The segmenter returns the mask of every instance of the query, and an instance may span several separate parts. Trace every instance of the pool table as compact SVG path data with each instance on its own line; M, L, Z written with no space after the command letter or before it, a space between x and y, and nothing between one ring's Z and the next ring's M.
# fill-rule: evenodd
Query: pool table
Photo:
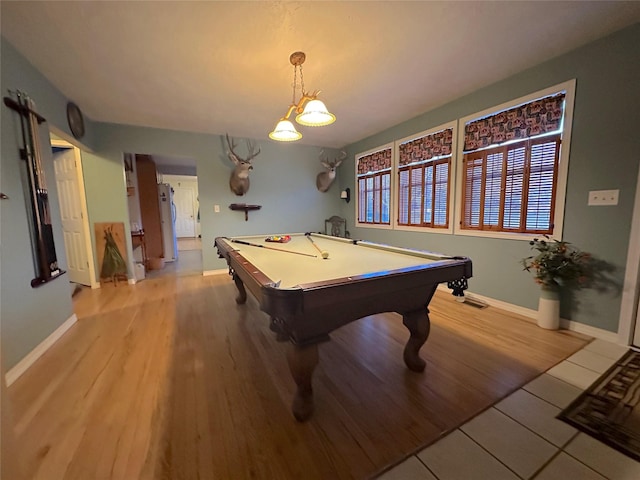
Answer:
M439 283L448 282L455 295L461 295L467 280L472 276L472 261L465 257L455 257L429 252L310 233L287 234L292 238L286 243L266 242L267 235L216 238L215 243L219 256L227 261L230 273L239 293L236 299L237 304L246 303L246 288L254 295L263 311L271 317L270 327L280 339L292 342L287 354L288 365L297 387L292 406L293 415L299 422L308 419L313 413L312 376L318 361L318 344L328 340L330 332L348 323L366 316L383 312L396 312L402 315L404 324L410 333L403 355L404 362L411 371L422 372L426 363L419 357L419 350L428 338L430 325L428 305ZM322 253L328 254L328 258L324 259Z

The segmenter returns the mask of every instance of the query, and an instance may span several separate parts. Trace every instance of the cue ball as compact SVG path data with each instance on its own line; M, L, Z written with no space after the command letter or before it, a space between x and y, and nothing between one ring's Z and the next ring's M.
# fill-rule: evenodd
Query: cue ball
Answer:
M329 256L329 252L325 251L322 251L321 254L323 259L327 259Z

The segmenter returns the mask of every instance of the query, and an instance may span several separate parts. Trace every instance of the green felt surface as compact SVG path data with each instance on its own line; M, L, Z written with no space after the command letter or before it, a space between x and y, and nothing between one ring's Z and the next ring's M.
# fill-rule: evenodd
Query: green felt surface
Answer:
M439 254L366 243L355 245L350 240L315 234L310 236L321 251L328 251L329 257L324 260L311 241L303 234L288 234L292 237L290 242L284 243L265 242L268 235L234 237L234 239L269 247L264 248L236 243L226 240L233 249L238 251L249 261L275 282L281 281L280 288L289 288L300 285L342 278L395 270L447 261L448 257ZM305 256L287 252L279 252L271 249L287 250L316 256L315 257Z

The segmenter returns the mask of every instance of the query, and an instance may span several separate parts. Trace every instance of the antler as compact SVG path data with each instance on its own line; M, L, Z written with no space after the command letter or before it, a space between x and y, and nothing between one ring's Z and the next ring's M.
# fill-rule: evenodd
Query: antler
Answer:
M234 151L234 149L236 146L235 141L229 139L228 133L227 135L226 133L226 138L229 149L228 155L232 161L236 164L240 163L240 159Z
M323 158L324 152L324 150L321 150L319 155L321 163L327 168L337 168L347 156L346 151L341 151L341 156L338 158L331 161L329 161L327 157Z
M342 150L341 153L340 157L334 162L336 162L335 165L336 167L340 165L342 162L347 156L347 155L346 151Z
M255 157L260 153L260 148L258 148L258 151L254 153L255 145L251 140L247 140L247 146L249 151L247 159L244 161L248 162Z
M250 161L260 153L260 149L256 152L254 152L255 148L255 144L251 140L247 140L247 146L249 151L247 159L242 159L234 150L236 143L232 138L230 141L228 134L226 134L226 138L229 149L229 156L233 162L237 164L241 162L250 163Z

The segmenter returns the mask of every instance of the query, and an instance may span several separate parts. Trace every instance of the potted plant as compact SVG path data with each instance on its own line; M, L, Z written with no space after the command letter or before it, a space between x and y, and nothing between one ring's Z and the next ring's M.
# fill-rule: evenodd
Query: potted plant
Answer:
M544 239L535 239L529 242L536 254L525 258L521 262L525 270L534 274L534 281L541 286L537 321L540 327L548 329L559 329L559 293L561 288L581 288L585 286L591 277L590 268L591 255L578 249L568 242L550 239L546 234Z

